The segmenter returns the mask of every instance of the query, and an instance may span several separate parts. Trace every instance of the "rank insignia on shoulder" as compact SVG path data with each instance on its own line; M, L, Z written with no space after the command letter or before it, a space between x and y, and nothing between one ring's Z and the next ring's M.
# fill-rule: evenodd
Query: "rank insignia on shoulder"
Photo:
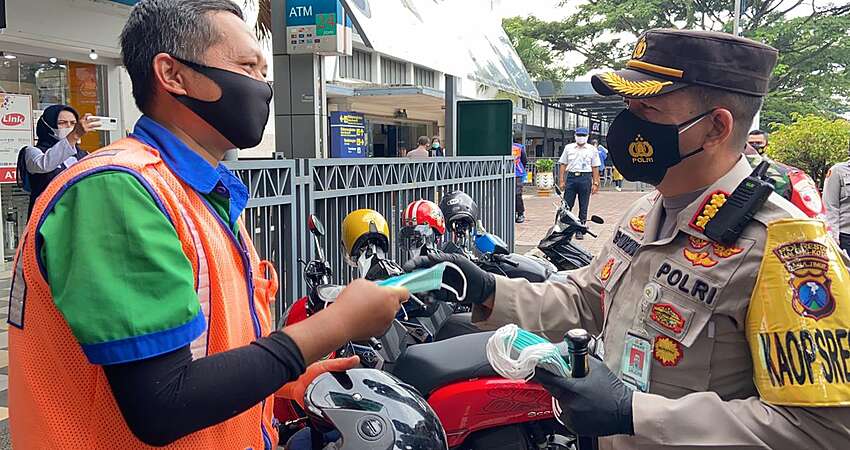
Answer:
M701 232L703 232L708 223L714 218L718 211L725 203L729 194L718 190L708 196L706 196L701 207L697 211L690 224L691 227Z
M638 215L631 218L629 222L630 228L634 231L642 234L645 230L645 215L641 214L643 215Z
M674 367L681 361L684 352L681 344L669 337L662 335L656 337L653 348L653 358L665 367Z
M694 248L695 249L699 250L709 245L710 241L693 236L689 236L688 238L690 246Z

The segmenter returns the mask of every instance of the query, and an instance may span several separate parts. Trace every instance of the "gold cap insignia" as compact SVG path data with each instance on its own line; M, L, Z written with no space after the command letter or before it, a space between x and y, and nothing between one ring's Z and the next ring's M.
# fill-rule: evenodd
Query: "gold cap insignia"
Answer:
M663 81L654 80L634 81L628 80L614 72L611 72L599 75L609 87L621 95L638 96L644 97L656 94L660 92L662 88L673 83L669 81Z
M637 43L633 52L632 59L638 59L642 58L645 54L647 46L646 39L645 37L641 37Z

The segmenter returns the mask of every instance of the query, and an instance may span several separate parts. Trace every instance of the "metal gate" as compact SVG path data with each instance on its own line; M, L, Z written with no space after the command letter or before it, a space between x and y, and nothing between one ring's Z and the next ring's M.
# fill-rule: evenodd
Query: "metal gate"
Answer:
M515 199L514 163L512 157L454 157L419 160L388 158L356 160L346 159L269 160L232 162L226 163L248 187L251 195L245 214L245 222L260 256L273 262L282 280L275 308L277 319L286 306L306 293L299 261L308 261L314 254L313 244L306 226L307 215L314 213L324 222L326 230L323 246L329 262L334 271L334 282L347 283L355 275L343 260L340 224L345 216L354 209L371 208L383 214L390 226L393 259L398 255L399 247L396 237L401 226L400 213L407 204L420 198L438 202L441 195L457 189L462 190L478 202L482 213L482 221L489 231L501 237L513 248Z

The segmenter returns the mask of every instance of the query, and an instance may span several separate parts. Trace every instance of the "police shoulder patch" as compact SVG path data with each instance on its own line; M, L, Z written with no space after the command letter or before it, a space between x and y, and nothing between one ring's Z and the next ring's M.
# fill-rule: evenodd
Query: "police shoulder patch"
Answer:
M850 275L833 240L828 236L824 223L815 219L783 219L768 224L765 250L748 311L746 330L754 365L754 380L763 400L772 404L795 406L850 406L850 373L846 372L841 358L850 351Z

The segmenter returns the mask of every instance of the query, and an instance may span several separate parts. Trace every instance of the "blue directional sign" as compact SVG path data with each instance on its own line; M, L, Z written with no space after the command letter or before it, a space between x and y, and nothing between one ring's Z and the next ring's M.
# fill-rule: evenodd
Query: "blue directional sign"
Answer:
M352 112L330 112L330 132L331 154L332 158L361 158L366 156L366 134L365 119L363 114Z

